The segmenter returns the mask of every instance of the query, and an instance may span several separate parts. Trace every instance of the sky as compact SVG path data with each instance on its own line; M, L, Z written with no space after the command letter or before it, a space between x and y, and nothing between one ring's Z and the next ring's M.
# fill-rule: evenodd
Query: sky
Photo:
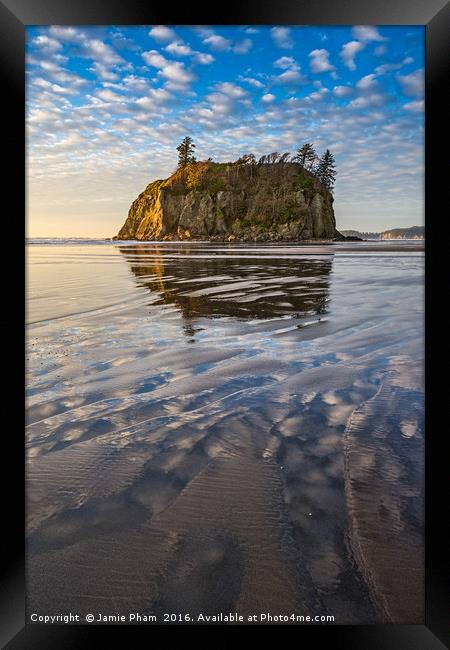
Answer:
M188 134L196 144L196 159L233 160L250 151L258 157L276 151L293 153L305 142L313 143L319 155L328 147L335 156L337 171L334 206L338 229L377 230L423 224L424 202L424 30L422 26L105 26L43 26L27 28L26 102L27 116L27 237L113 237L124 222L131 203L150 181L170 175L177 165L177 145Z

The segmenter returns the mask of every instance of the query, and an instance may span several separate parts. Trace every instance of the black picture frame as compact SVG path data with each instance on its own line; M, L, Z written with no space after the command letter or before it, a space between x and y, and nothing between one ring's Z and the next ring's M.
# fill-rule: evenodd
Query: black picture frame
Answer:
M57 25L225 24L424 25L426 40L426 168L425 187L426 223L426 580L426 625L324 626L302 626L300 641L308 638L314 642L326 642L328 647L354 649L439 650L449 643L447 538L443 531L446 515L442 500L448 488L447 460L444 450L446 432L437 419L437 404L445 402L443 388L433 369L432 360L440 357L443 338L439 335L437 308L442 308L442 296L435 302L439 260L445 259L445 253L439 250L444 238L440 236L447 191L446 165L437 165L434 160L442 145L447 120L445 95L449 64L448 40L450 20L450 7L446 0L375 0L371 3L358 0L291 0L214 3L203 11L191 3L170 7L169 3L109 0L3 0L0 4L0 65L2 80L4 118L3 149L4 155L3 218L8 219L7 248L11 257L4 289L4 298L8 316L2 319L3 340L14 353L14 363L5 364L6 387L4 410L14 414L11 425L4 428L3 477L6 481L3 494L5 508L3 536L2 575L0 598L0 640L2 647L31 649L84 647L104 636L112 628L79 626L47 626L25 622L24 517L24 449L20 414L24 411L23 389L24 309L24 211L19 207L25 204L24 170L25 28L29 25ZM148 628L117 626L112 630L117 643L129 638L129 632L144 634L148 643ZM5 467L13 469L6 478ZM432 318L433 307L437 316Z

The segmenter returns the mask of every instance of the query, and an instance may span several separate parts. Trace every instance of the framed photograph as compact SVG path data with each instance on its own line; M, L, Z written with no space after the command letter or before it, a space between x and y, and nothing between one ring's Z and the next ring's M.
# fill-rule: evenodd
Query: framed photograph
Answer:
M13 228L15 280L8 285L6 320L18 345L6 405L17 415L25 406L25 439L20 436L19 416L5 436L18 469L4 487L10 509L3 585L2 644L11 649L78 647L112 628L115 635L157 626L298 626L340 648L443 648L448 641L445 546L439 502L446 475L434 411L438 388L430 373L430 292L435 283L434 219L445 184L444 166L428 164L445 128L443 95L448 61L449 8L442 0L416 6L399 0L389 4L286 3L249 9L232 5L204 13L108 3L10 2L0 5L8 151L6 220ZM13 309L25 289L25 312ZM24 178L24 219L19 207Z

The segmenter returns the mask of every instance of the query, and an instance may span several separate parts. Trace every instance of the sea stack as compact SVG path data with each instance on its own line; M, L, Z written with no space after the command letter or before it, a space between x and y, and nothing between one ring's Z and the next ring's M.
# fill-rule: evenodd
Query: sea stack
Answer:
M315 176L298 163L292 162L264 164L218 163L207 161L189 164L166 179L153 181L132 203L126 220L115 239L160 240L279 241L312 240L330 240L343 238L336 229L332 194Z

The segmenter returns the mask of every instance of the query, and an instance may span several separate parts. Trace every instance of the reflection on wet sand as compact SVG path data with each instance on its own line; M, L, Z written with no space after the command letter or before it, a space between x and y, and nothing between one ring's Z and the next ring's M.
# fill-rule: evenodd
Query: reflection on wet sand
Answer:
M289 247L245 247L129 245L100 250L61 252L60 274L47 289L55 318L33 319L29 328L28 465L28 590L30 611L119 612L213 614L230 611L335 615L337 624L388 622L420 623L423 619L421 582L423 413L421 303L422 257L362 257ZM67 296L64 263L72 273L82 265L84 280L71 290L89 302L89 310L62 314ZM36 310L44 311L47 297L36 290ZM98 261L109 264L107 278L98 273Z
M153 304L174 304L185 319L201 317L272 318L287 315L322 314L325 310L329 285L329 277L332 267L332 254L320 258L270 259L263 265L259 265L257 256L228 258L225 266L223 258L212 254L206 259L195 254L195 250L185 246L183 253L188 257L172 260L166 273L164 255L171 251L160 247L127 246L118 248L127 260L140 285L147 287L152 294L159 293L159 299Z
M355 557L375 597L384 619L392 621L415 621L423 618L423 598L405 598L408 592L422 596L424 583L423 538L424 477L422 415L423 406L421 393L410 389L409 383L403 387L396 370L386 373L375 395L354 411L348 421L345 433L346 485L351 526L350 535ZM400 357L394 361L401 367L405 360Z

